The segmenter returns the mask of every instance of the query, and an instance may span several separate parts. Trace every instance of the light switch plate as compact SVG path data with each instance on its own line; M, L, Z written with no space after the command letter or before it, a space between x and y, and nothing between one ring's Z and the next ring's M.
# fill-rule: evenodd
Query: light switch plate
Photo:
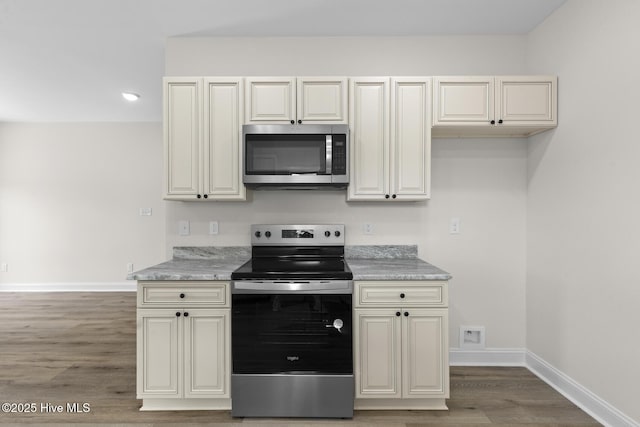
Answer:
M460 232L460 218L454 217L455 218L451 218L449 230L450 234L459 234Z

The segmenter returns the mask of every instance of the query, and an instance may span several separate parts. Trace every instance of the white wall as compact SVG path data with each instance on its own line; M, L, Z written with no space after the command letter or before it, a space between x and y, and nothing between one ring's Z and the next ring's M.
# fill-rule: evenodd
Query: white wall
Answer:
M525 222L526 200L526 139L484 139L446 140L433 141L432 200L421 203L346 203L345 192L254 192L252 201L245 203L167 203L167 257L172 246L181 245L249 245L249 224L266 222L339 222L347 225L347 244L418 244L420 256L453 274L451 285L451 346L457 347L459 325L486 326L486 345L495 348L525 348ZM167 40L166 75L293 75L413 75L524 74L525 36L487 37L297 38L174 38ZM192 236L177 236L177 222L182 219L191 220ZM449 218L461 217L461 235L448 235ZM206 235L209 220L219 220L220 234L215 236ZM375 224L375 235L367 236L362 233L362 226L366 221Z
M535 73L556 73L559 77L559 125L556 130L533 138L529 141L527 232L527 347L555 367L640 423L640 335L637 330L640 323L640 274L638 258L640 254L640 201L638 186L640 182L640 145L638 138L640 56L636 53L640 42L640 2L631 0L601 1L570 0L528 36L528 69Z
M142 124L46 124L0 124L0 263L8 263L8 272L0 272L0 284L37 284L94 282L121 283L126 279L128 262L134 263L134 269L164 261L164 203L162 199L162 128L160 123ZM152 207L152 217L139 217L139 207Z

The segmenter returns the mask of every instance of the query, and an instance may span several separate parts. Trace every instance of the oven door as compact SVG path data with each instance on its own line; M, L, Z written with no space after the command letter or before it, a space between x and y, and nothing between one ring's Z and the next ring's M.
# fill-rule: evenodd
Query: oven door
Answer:
M234 282L232 301L232 361L234 374L276 374L315 375L320 374L337 375L353 373L352 344L352 293L340 293L335 289L296 290L292 291L284 289L292 284L274 283L274 290L250 291L241 282Z

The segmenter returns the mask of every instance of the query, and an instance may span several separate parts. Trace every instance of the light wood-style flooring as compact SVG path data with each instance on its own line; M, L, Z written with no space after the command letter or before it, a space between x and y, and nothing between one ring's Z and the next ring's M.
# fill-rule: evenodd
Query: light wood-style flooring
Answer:
M136 400L135 386L135 293L0 293L0 403L36 403L36 413L0 413L0 424L71 425L78 427L96 425L187 426L305 426L318 425L360 427L370 426L407 427L438 426L598 426L597 422L524 368L480 367L451 367L451 399L447 401L450 411L356 411L353 420L233 419L228 411L139 412L140 401ZM88 402L90 411L83 413L66 413L66 404ZM42 405L65 405L64 413L49 413L42 411Z

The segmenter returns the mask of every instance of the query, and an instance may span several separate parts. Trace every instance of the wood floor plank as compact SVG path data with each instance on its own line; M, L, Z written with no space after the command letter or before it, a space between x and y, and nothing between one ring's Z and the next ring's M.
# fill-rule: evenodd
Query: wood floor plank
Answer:
M356 411L353 420L232 418L229 411L138 411L141 403L136 397L136 323L136 300L134 292L112 293L0 293L0 402L27 403L32 402L38 405L36 413L0 413L0 425L5 426L30 424L51 427L72 425L76 427L103 425L147 427L159 426L270 427L278 426L385 427L485 426L497 425L517 427L551 426L592 427L599 424L525 368L477 367L451 367L451 398L447 402L450 411ZM90 404L90 413L49 413L40 411L40 404L65 405L75 402Z

